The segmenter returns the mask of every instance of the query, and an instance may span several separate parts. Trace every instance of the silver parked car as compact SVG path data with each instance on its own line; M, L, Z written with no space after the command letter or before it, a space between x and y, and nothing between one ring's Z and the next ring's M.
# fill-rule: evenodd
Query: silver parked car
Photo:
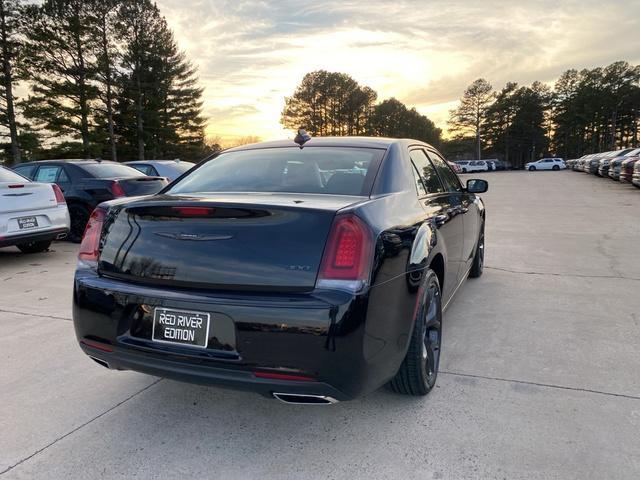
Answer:
M68 233L70 226L69 214L63 193L56 184L32 182L19 174L0 166L0 247L17 246L23 253L33 253L46 250L53 240L64 238Z
M146 161L135 161L125 162L125 164L130 166L149 176L158 176L165 177L172 181L195 166L195 163L177 160L148 160Z

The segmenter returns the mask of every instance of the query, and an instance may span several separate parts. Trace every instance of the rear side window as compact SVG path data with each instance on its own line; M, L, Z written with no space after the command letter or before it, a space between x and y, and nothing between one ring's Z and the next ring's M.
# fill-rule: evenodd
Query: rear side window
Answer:
M23 176L28 178L32 178L32 176L35 170L36 166L34 165L24 165L22 166L18 166L13 168L13 170Z
M207 162L183 178L169 189L167 193L174 194L204 192L278 192L351 195L357 196L368 195L368 191L384 153L382 149L343 147L285 147L226 152Z
M27 179L20 175L10 170L0 167L0 182L17 182L24 183L28 181Z
M419 197L425 196L427 193L427 191L424 185L419 173L418 174L417 167L412 163L412 167L411 167L414 178L414 180L418 194Z
M58 166L41 166L38 170L36 174L35 181L38 182L51 183L55 183L62 168Z
M447 191L452 192L462 192L462 187L457 176L451 169L444 159L437 154L430 151L429 156L439 175Z
M444 191L444 189L434 167L423 150L418 149L410 151L410 156L412 161L419 173L428 194L429 193L439 193Z

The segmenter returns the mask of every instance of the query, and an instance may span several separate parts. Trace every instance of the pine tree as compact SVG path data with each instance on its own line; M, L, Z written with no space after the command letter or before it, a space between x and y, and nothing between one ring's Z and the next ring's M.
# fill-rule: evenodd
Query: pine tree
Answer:
M494 95L491 84L484 79L481 78L474 81L465 91L458 107L450 112L450 117L449 124L453 133L464 134L472 133L476 140L476 154L478 159L481 159L482 147L482 142L485 134L484 130L487 118L487 112L489 107L493 101Z
M88 158L97 148L91 144L91 131L93 127L92 104L97 97L98 92L94 82L96 71L96 62L93 54L95 39L89 18L90 3L80 0L48 0L42 5L30 5L26 8L24 18L26 39L23 60L23 68L30 81L32 93L25 104L25 116L36 123L36 127L50 132L51 136L81 140L81 154Z
M17 37L19 26L19 20L20 4L19 0L0 0L0 63L1 67L0 74L0 125L7 128L9 132L11 156L9 160L14 163L20 163L21 157L16 119L15 102L13 91L16 82L15 65L20 47L20 42Z
M115 161L117 160L117 144L115 136L114 105L117 93L116 88L117 66L119 53L116 42L115 21L120 0L90 0L89 20L92 28L95 33L96 41L94 45L96 62L96 80L99 87L98 94L102 107L96 107L106 123L109 146L108 157Z
M171 31L155 5L147 0L128 0L123 3L118 14L118 25L119 35L124 44L120 82L122 89L118 107L119 132L131 153L143 160L148 153L157 158L164 156L197 159L206 153L204 134L204 120L202 116L202 89L197 86L197 73L195 68L178 49ZM125 125L136 125L135 132Z
M404 104L395 98L391 98L384 101L374 107L370 122L370 133L376 136L399 138L410 138L424 141L436 146L438 146L441 140L441 130L435 126L435 124L425 116L417 112L415 108L408 109Z
M342 73L321 70L307 73L291 97L285 98L285 107L282 113L281 122L286 128L296 129L304 126L312 135L357 135L365 133L377 94L368 87L362 87L349 75Z

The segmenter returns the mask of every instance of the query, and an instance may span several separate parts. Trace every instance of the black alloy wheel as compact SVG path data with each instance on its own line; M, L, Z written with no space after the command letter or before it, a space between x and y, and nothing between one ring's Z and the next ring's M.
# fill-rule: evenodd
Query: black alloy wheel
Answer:
M68 206L70 217L70 225L69 240L74 243L80 243L87 223L91 214L88 209L82 205L76 204L72 204Z
M552 170L556 171L560 169L560 167L558 165L554 165L552 168Z
M409 347L406 356L394 378L389 383L389 387L395 392L407 395L420 396L428 394L435 385L439 367L441 347L442 327L442 306L440 285L436 273L429 269L425 273L424 287L420 290L421 302L417 313Z
M536 169L536 167L534 166L530 166L528 170L531 171L535 171Z

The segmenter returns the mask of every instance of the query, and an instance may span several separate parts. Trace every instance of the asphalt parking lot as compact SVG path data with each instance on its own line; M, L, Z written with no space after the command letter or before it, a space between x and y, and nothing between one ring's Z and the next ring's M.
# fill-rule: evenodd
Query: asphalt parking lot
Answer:
M483 278L468 281L445 315L442 365L437 387L427 398L406 398L382 389L362 399L324 407L289 406L251 394L190 385L129 372L111 372L88 360L77 347L71 320L72 279L77 245L57 242L50 252L26 256L13 249L0 249L0 475L1 479L63 478L276 478L539 479L640 478L640 190L608 180L571 172L499 172L485 175L491 190L483 195L488 211L486 267Z

